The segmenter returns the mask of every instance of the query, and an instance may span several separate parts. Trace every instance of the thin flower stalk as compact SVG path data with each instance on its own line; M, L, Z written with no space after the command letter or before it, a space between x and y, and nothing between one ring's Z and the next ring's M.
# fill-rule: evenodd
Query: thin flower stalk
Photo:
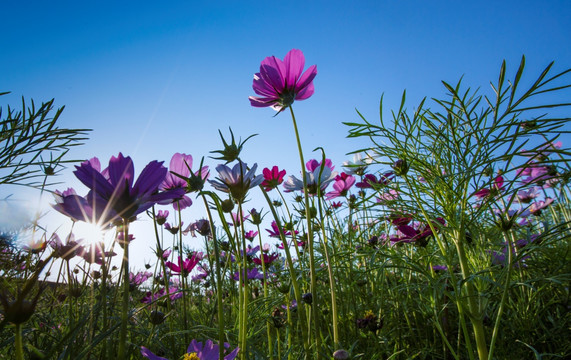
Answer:
M218 339L220 344L224 343L225 338L224 325L224 318L222 286L222 278L220 268L220 253L217 239L212 216L205 194L201 192L201 194L207 214L210 225L210 233L211 233L214 246L215 264L216 262L215 271L216 276L217 300L218 330ZM220 347L219 352L219 357L221 360L224 356L224 351L223 347ZM218 205L217 209L221 209ZM207 237L204 241L208 241Z
M263 291L265 299L269 299L269 293L267 285L267 279L266 262L263 257L264 255L263 253L261 256L261 263L263 275ZM266 326L267 330L268 346L269 359L272 360L274 359L273 348L273 340L270 321L269 323L268 321ZM258 237L260 249L263 249L262 239L260 225L261 224L257 223Z
M284 247L284 251L286 256L286 261L288 269L290 273L290 277L294 291L294 295L298 304L302 304L302 296L299 284L297 280L297 276L289 248L280 219L272 202L267 193L262 188L262 192L269 206L270 210L279 230L281 240ZM309 355L309 348L310 344L308 334L308 323L302 320L300 323L305 353ZM304 306L300 306L298 309L300 314L300 319L306 319ZM288 318L288 323L291 324L289 317ZM289 306L288 308L288 315L289 313Z
M305 213L307 224L307 238L309 255L310 275L310 291L314 297L313 302L318 303L317 295L317 291L315 263L314 253L313 234L310 209L309 202L309 198L306 173L305 168L305 162L298 129L294 112L291 104L289 107L292 118L300 160L302 172L304 195ZM319 325L317 309L317 306L311 306L312 322L314 329L314 340L316 344L315 354L317 355L317 359L320 359L321 339L320 335L318 333Z

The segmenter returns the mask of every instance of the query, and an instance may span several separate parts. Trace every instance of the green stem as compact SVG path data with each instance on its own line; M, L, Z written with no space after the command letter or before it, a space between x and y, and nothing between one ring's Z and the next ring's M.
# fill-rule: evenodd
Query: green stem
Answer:
M15 359L18 360L24 360L23 344L22 333L22 329L21 324L16 324L15 327Z
M261 238L260 226L261 225L257 224L258 235L261 257L260 255L263 274L263 285L264 299L267 300L269 299L269 295L267 285L267 280L266 267L265 260L266 256L263 251L262 236ZM272 360L274 359L273 350L273 341L272 336L271 325L268 321L266 325L267 329L268 345L269 359Z
M501 319L506 302L509 291L513 266L512 261L513 263L513 244L504 232L504 237L508 245L508 265L506 277L506 282L503 291L494 326L489 350L488 359L489 360L493 359L493 353L496 340L499 332L499 328L501 321Z
M125 359L126 345L127 329L129 306L129 234L128 230L129 224L128 219L123 219L123 245L124 253L122 262L123 274L123 294L122 303L121 322L119 344L119 348L117 358L120 359Z
M299 134L295 116L291 104L289 107L292 118L299 154L302 174L304 194L305 214L307 222L307 236L310 267L310 289L313 299L313 304L318 304L319 302L316 283L316 275L314 253L312 224L311 219L307 181L304 158ZM311 308L312 321L314 330L315 342L315 353L320 360L321 338L318 333L317 309L317 305L312 305Z
M206 209L209 221L210 227L210 233L211 233L214 246L216 269L215 268L216 276L217 302L218 322L218 337L220 346L219 347L219 359L224 359L224 346L223 346L225 338L224 333L224 321L222 289L222 284L220 268L220 254L217 240L213 223L212 215L204 194L202 194L203 201Z
M468 261L463 247L464 239L459 237L461 233L458 233L455 241L459 259L462 275L466 286L468 302L469 315L472 325L476 342L476 346L480 360L488 360L488 351L482 317L478 302L478 295L477 295L473 284L469 280L471 275L469 270Z

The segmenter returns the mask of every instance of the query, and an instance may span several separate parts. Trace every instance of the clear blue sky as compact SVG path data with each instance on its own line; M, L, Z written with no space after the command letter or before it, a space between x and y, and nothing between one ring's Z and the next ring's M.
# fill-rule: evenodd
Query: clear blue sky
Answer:
M250 164L257 162L261 168L277 165L296 175L300 172L291 120L286 113L273 118L274 110L251 108L247 97L252 94L252 77L264 57L274 55L281 58L292 48L302 49L306 57L306 67L317 63L314 97L294 104L307 160L312 157L311 150L320 145L338 167L349 158L346 154L363 144L346 139L347 129L341 122L358 120L355 107L370 119L377 118L379 98L385 93L385 108L398 108L402 91L407 89L410 110L424 97L441 97L445 93L440 81L456 82L463 74L466 85L488 91L490 79L496 81L501 61L506 58L512 77L522 55L526 54L528 75L536 76L552 60L559 71L571 66L571 1L414 1L378 0L374 1L291 1L284 2L236 1L146 1L128 2L106 1L11 1L2 3L0 27L0 91L12 91L11 95L0 97L0 105L18 105L21 96L40 102L54 97L58 106L66 106L59 126L94 129L87 144L71 153L72 157L83 159L96 156L104 162L120 151L133 157L137 171L153 159L169 161L174 152L191 153L196 161L221 147L217 129L227 134L230 126L238 137L260 134L248 142L242 158ZM71 181L81 194L86 191L77 181ZM214 168L216 161L207 158L207 164Z

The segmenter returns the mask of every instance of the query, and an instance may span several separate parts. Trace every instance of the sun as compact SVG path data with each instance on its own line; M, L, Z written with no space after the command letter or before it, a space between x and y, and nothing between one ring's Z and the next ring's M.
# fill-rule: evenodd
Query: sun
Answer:
M107 245L109 242L110 230L103 229L102 227L96 224L81 222L77 222L74 226L73 232L77 240L81 239L83 243L86 247L93 244L100 244L102 243Z

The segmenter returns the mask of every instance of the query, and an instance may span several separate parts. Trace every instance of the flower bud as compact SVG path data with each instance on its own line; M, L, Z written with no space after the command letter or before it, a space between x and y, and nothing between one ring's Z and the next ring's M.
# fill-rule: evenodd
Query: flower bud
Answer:
M226 213L231 213L231 212L234 208L234 202L230 199L226 199L221 202L221 207L223 212Z
M405 159L398 159L392 166L397 176L405 176L407 173L409 169L409 165Z
M154 325L158 325L162 324L165 320L166 316L162 312L157 310L154 310L150 313L149 318L150 322Z
M336 360L346 360L350 358L350 357L349 353L345 350L343 349L342 349L335 351L333 354L333 359Z

